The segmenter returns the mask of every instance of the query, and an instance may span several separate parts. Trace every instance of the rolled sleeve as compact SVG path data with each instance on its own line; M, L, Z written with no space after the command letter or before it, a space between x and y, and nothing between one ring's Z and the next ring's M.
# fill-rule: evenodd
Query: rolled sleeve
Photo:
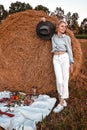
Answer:
M68 42L67 40L66 44L67 43L66 45L67 51L69 55L69 61L71 65L72 63L73 65L74 61L72 50L71 41L70 37L67 37Z
M52 38L52 51L50 52L56 52L57 50L57 46L54 41L54 35Z

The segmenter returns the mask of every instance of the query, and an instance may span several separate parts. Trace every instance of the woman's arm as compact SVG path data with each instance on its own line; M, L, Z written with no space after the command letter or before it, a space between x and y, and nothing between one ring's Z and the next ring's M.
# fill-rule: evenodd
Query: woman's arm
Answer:
M69 36L67 36L66 48L69 55L69 60L70 64L73 64L74 63L73 52L72 51L71 40Z
M70 64L70 73L73 73L73 64Z

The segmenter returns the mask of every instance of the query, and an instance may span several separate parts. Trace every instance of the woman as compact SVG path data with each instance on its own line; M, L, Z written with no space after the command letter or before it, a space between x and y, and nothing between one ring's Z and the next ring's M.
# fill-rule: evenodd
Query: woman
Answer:
M53 62L54 70L56 78L56 83L57 89L59 96L59 104L55 107L53 111L58 113L59 112L63 110L67 105L66 99L69 98L69 92L68 87L69 75L70 71L72 74L73 70L73 65L74 61L73 56L71 45L71 40L69 36L65 34L66 28L67 28L67 24L64 20L60 20L57 24L56 29L56 34L53 35L52 40L52 53L54 54L53 57Z

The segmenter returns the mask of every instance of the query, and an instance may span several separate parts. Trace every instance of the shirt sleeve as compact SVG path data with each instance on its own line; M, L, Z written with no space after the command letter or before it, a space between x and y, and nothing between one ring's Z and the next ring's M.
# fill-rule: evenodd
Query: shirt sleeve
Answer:
M55 42L55 34L52 38L52 51L50 52L56 52L57 50L57 46Z
M70 64L74 63L74 60L72 50L71 41L70 37L67 37L67 41L66 48L69 55L69 60Z

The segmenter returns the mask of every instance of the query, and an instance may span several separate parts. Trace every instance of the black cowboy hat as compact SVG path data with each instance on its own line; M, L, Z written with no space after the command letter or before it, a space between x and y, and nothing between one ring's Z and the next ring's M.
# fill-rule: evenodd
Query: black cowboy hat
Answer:
M55 32L55 25L49 21L45 21L44 23L44 21L41 21L37 24L36 28L36 32L38 36L42 39L46 40L50 40L53 35Z

